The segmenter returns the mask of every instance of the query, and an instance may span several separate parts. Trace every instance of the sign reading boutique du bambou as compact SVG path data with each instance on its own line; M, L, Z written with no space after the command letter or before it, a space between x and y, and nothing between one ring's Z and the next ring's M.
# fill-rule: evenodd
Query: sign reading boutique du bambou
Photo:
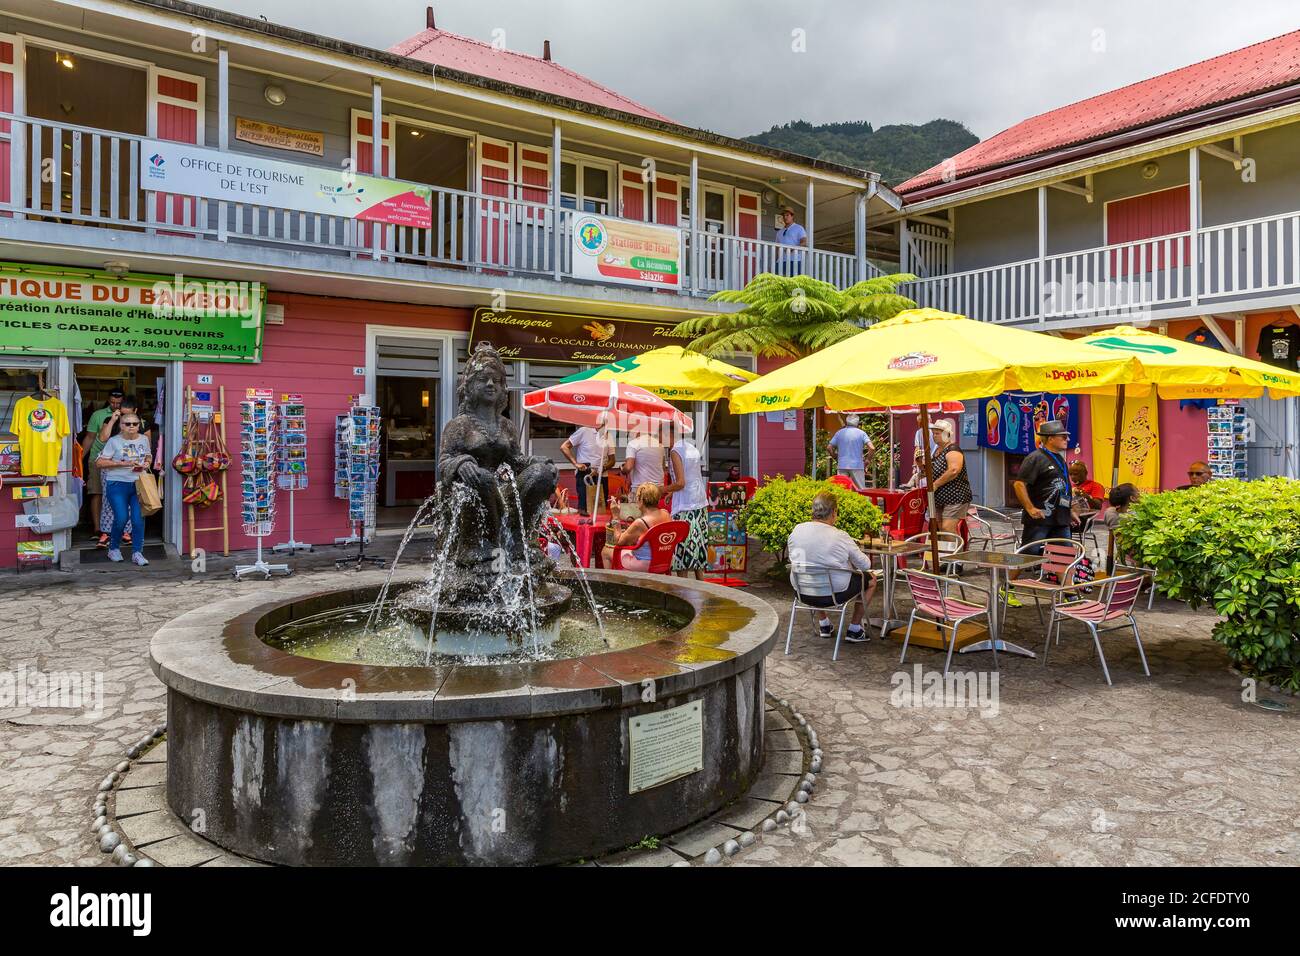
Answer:
M256 283L135 274L120 278L83 270L53 269L0 262L0 355L64 355L103 358L141 358L241 362L260 362L266 288Z

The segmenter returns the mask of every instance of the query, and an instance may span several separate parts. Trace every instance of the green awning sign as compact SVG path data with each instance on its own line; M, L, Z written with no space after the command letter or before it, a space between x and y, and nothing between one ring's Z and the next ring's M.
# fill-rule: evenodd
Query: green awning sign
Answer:
M138 274L119 277L88 271L0 263L0 355L65 355L109 360L134 358L238 362L260 362L266 289L259 283Z

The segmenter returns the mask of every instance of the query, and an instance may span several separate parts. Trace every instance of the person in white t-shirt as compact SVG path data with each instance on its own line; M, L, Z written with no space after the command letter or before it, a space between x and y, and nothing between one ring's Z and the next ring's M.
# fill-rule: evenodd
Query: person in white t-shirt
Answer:
M575 485L578 507L581 514L587 514L587 503L586 486L594 482L596 473L600 472L600 501L608 497L608 473L614 464L616 448L607 430L605 418L602 414L598 427L581 426L561 446L561 452L575 468Z
M647 433L633 436L628 442L626 448L626 459L620 469L629 479L629 488L636 489L645 484L662 485L664 476L664 447L655 434Z
M821 582L811 582L800 588L800 597L803 603L815 606L840 606L856 598L845 640L851 643L861 643L870 640L862 626L866 606L873 595L876 583L871 573L870 560L847 533L835 526L838 515L836 497L827 491L814 496L811 509L811 520L797 525L788 539L787 547L791 568L797 572L801 568L830 569L829 576L820 576ZM829 638L834 633L827 612L818 612L820 637Z
M673 571L693 573L698 578L702 578L707 561L708 535L708 505L707 484L703 475L700 452L691 441L679 436L671 446L669 460L669 481L664 488L665 494L671 494L670 510L674 520L686 521L691 527L687 538L677 545L672 564ZM670 435L676 426L671 426Z

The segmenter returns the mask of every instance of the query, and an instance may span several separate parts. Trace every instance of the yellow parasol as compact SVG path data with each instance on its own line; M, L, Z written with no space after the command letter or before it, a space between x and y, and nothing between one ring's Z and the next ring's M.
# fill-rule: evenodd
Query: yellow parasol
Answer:
M1116 396L1115 447L1112 461L1111 488L1118 484L1121 439L1126 395L1144 397L1155 387L1158 398L1167 399L1220 399L1261 397L1266 387L1274 398L1300 396L1300 374L1216 349L1179 340L1154 332L1129 326L1119 326L1094 333L1077 340L1092 347L1137 357L1141 364L1141 375L1131 383L1106 387L1077 389L1084 393L1112 395Z
M795 407L828 407L837 410L879 405L897 405L987 397L1007 391L1077 391L1083 386L1112 386L1135 380L1141 369L1135 356L1106 350L1051 336L967 318L933 309L909 310L867 328L864 332L774 371L731 392L732 413L758 412ZM937 534L931 525L931 555L934 569L939 567ZM925 474L931 474L930 441L922 441ZM921 403L922 427L928 435L928 407ZM931 481L927 482L930 514L936 514Z
M685 351L681 346L666 346L563 378L564 383L592 380L612 380L641 387L661 398L672 401L714 401L727 397L732 390L756 379L756 374L698 353Z
M734 390L730 398L733 414L792 408L826 407L834 410L987 397L1006 391L1058 391L1116 385L1136 379L1139 367L1134 356L1105 351L1043 334L970 319L932 309L909 310L867 328L864 332L776 370Z

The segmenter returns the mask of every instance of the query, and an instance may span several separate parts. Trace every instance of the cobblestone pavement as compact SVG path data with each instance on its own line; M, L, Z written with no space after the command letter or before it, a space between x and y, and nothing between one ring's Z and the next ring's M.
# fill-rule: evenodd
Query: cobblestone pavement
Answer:
M1160 601L1140 618L1153 677L1143 678L1132 639L1104 637L1115 687L1108 689L1080 631L1069 631L1048 664L999 654L997 709L895 706L893 676L943 667L939 652L920 648L900 667L896 642L847 645L832 665L830 643L815 637L807 618L799 619L790 657L778 646L769 659L768 687L804 712L820 734L826 762L802 826L768 835L727 865L1092 864L1300 865L1300 701L1289 698L1290 712L1273 713L1242 700L1241 680L1228 671L1225 652L1209 638L1214 616ZM103 713L0 710L0 864L105 864L89 833L89 812L97 784L147 730L165 719L165 691L145 663L149 639L157 626L185 611L263 582L232 582L223 563L200 578L156 566L141 574L125 569L46 577L3 578L0 584L0 670L103 672ZM1041 650L1035 613L1013 610L1009 638ZM341 575L327 566L336 552L295 558L299 573L337 582ZM783 639L789 597L783 585L752 588L781 610ZM975 654L957 658L955 668L990 672L990 655Z

